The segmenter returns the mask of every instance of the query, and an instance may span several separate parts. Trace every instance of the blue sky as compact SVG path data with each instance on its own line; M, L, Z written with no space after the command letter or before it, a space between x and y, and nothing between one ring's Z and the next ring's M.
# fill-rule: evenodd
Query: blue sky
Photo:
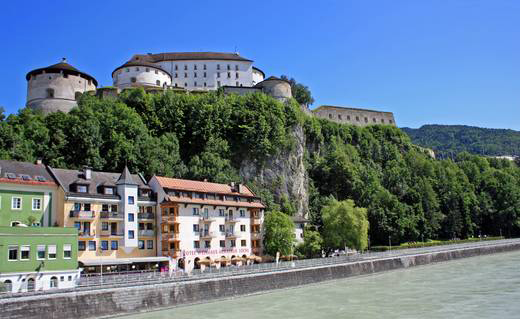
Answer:
M64 56L76 67L92 75L103 85L111 85L111 72L135 53L183 51L212 51L233 52L236 47L240 54L255 61L255 65L270 75L286 74L309 86L316 101L313 107L324 104L361 107L394 112L398 126L416 127L426 124L462 124L486 127L520 129L520 0L463 0L283 1L204 1L83 1L43 1L5 1L0 12L0 60L3 64L0 80L0 104L9 113L17 112L25 103L26 91L25 74L30 70L56 63Z

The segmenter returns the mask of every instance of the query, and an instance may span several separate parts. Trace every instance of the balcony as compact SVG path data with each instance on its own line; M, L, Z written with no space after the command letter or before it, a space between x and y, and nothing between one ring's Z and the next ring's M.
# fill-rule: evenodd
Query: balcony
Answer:
M252 217L251 220L251 224L255 225L259 225L262 224L261 218L259 217Z
M251 239L257 240L258 239L262 239L262 234L259 232L251 232Z
M239 221L237 217L233 216L226 216L225 218L225 222L228 223L235 223Z
M120 220L124 219L124 214L120 212L113 212L103 211L100 213L100 217L103 219L116 219Z
M105 230L107 231L101 231L100 236L103 237L123 237L124 235L124 233L123 232L113 231Z
M155 220L155 214L151 213L138 213L138 219L141 220Z
M173 250L163 250L162 253L163 256L171 256L173 258L179 258L181 254L181 253L180 249L177 249Z
M235 238L239 237L239 233L234 231L230 231L226 232L225 236L228 238Z
M78 233L78 237L81 238L91 238L95 237L95 232L91 230L86 230L88 231L79 231Z
M162 217L162 221L165 222L167 222L169 224L174 224L179 223L178 218L178 216L174 215L163 215Z
M215 217L211 216L209 216L201 215L200 218L200 222L206 223L210 223L214 221L215 221Z
M69 212L69 217L73 218L82 219L89 219L87 220L95 219L95 212L93 211L85 211L73 210Z
M202 231L201 230L199 234L200 238L212 238L216 237L216 236L215 232L212 232L205 230Z
M155 236L155 231L153 230L139 230L138 233L139 236L144 237L151 237Z

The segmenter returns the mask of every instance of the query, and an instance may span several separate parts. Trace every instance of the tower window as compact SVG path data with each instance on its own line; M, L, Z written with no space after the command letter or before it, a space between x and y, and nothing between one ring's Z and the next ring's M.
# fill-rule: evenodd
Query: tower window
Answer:
M195 63L194 68L194 70L197 70L197 65Z
M227 70L230 70L230 65L228 63L227 68Z
M194 77L196 78L197 77L197 73L195 71L194 73Z
M145 71L148 72L151 70L148 68L146 68Z
M126 68L126 72L129 72L131 70L128 68Z
M160 86L160 80L157 80L156 83L157 86Z
M217 86L220 87L221 86L221 82L219 81L217 81Z
M220 72L217 72L217 78L220 78Z
M185 81L184 86L187 87L187 83Z
M54 89L48 88L50 89L45 90L47 91L47 98L54 98L55 94Z
M204 87L208 86L207 85L206 81L205 83L204 81Z
M197 86L197 82L195 80L194 84L195 88Z
M227 72L227 77L230 78L231 78L231 72Z
M184 65L184 70L188 70L188 66L186 65Z
M206 70L206 64L204 64L203 67L204 70Z
M136 71L139 71L139 67L136 67Z
M184 77L186 78L188 76L187 73L184 73Z
M239 86L239 82L237 80L236 82L236 86L238 87Z
M175 78L178 78L178 73L175 73Z
M68 78L68 74L66 73L64 73L63 76L64 78Z
M136 78L134 77L132 77L131 80L132 83L135 83L136 82Z
M366 124L367 122L368 124L368 118L366 117L364 119Z
M239 73L237 71L236 73L236 79L240 78L239 77Z
M339 121L340 120L342 120L342 116L340 113L338 116Z
M207 77L207 73L205 71L203 74L204 78Z
M238 71L238 65L235 65L235 70Z
M373 118L373 122L376 123L376 118Z
M155 70L155 74L158 74L158 70Z
M220 64L217 64L217 70L220 70Z

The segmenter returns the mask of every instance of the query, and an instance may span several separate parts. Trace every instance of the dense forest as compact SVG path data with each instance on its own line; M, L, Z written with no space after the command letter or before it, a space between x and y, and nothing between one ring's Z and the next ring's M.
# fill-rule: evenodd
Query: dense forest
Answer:
M155 174L220 182L237 181L241 178L239 168L245 158L261 167L271 157L296 148L293 127L303 127L305 138L305 167L309 180L309 217L318 230L322 224L322 207L333 198L339 200L352 199L356 206L366 208L371 244L386 244L390 236L393 243L431 239L465 238L480 235L518 235L520 204L520 170L514 162L461 153L455 159L435 160L411 143L410 138L401 130L392 126L376 125L363 128L331 122L306 115L295 100L283 103L261 93L243 96L225 95L218 92L203 94L185 94L179 93L149 94L140 89L124 90L119 99L102 99L84 94L78 106L68 114L56 113L45 116L26 109L6 117L0 115L0 158L30 161L40 158L53 167L76 168L88 165L97 170L121 171L125 164L149 177ZM288 215L293 213L291 199L272 195L277 185L245 180L262 197L269 210L280 210Z
M511 155L516 156L520 155L520 132L507 129L493 129L459 125L425 125L417 129L407 128L402 128L411 138L413 143L428 148L433 149L438 156L442 158L451 157L458 153L465 152L479 155L490 156Z

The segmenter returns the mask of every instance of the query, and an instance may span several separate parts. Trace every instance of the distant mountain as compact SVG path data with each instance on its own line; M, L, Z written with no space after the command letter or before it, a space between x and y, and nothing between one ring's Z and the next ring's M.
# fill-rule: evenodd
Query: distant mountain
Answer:
M423 147L429 148L434 150L436 154L441 156L445 155L454 154L464 151L474 154L493 156L507 155L520 156L520 132L508 129L492 129L461 125L425 125L417 129L409 128L405 127L401 129L411 137L413 143Z

